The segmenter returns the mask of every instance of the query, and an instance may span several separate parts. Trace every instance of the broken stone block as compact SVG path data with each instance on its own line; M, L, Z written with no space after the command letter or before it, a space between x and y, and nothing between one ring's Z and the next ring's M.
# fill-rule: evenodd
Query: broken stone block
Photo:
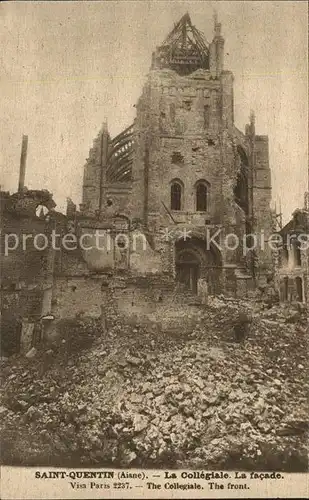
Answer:
M141 364L143 362L138 358L130 355L126 357L127 362L135 366L137 366Z
M199 377L195 377L197 378L194 378L194 383L202 390L204 388L204 384L203 380Z
M9 411L7 407L4 406L0 406L0 415L7 413Z
M123 456L121 461L123 466L129 466L137 457L136 453L133 451L126 451L123 455Z
M148 426L149 422L147 418L142 415L138 414L137 413L134 417L133 421L133 425L135 432L140 432L145 429Z
M29 359L31 359L35 357L37 353L37 349L34 347L33 347L27 352L26 357Z
M30 406L27 411L26 414L29 420L35 420L42 416L42 412L33 406Z
M20 400L18 402L17 400L16 406L18 406L18 408L22 411L28 409L29 404L26 401Z

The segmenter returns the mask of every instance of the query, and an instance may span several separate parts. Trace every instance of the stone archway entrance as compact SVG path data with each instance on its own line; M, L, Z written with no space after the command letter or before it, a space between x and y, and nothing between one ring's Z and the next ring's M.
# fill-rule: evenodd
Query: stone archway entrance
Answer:
M193 237L186 240L182 239L178 240L175 245L175 255L176 277L177 281L183 284L185 288L195 294L198 294L198 284L200 277L207 281L209 293L213 295L217 294L221 292L221 273L222 267L221 256L213 249L207 249L205 241L197 237Z
M198 280L200 272L200 263L198 259L194 253L186 250L182 252L180 251L177 257L176 266L176 279L185 286L185 288L191 291L196 294L198 290Z

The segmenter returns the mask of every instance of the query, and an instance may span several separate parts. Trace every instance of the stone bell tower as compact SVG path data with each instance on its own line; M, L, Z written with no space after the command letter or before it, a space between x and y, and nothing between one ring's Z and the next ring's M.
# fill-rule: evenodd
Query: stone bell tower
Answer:
M266 228L267 235L271 232L270 199L270 173L268 161L268 144L267 137L256 135L253 114L245 135L234 126L233 73L224 68L224 39L221 33L221 26L215 15L213 40L209 43L192 23L188 14L184 14L160 47L153 52L150 72L137 106L137 115L135 123L135 157L132 167L132 192L131 205L132 215L142 219L147 229L155 234L163 228L186 227L205 240L205 228L220 228L220 245L224 242L228 234L233 233L241 242L234 251L224 246L216 256L205 257L205 268L221 269L220 276L215 278L221 287L230 289L247 288L256 275L260 261L266 271L271 262L271 256L265 251L245 255L242 244L245 234ZM175 262L170 265L175 268L177 257L176 250Z
M230 170L234 152L232 142L223 144L233 127L233 74L223 69L224 40L221 34L221 25L215 20L213 41L208 45L200 32L192 24L187 13L175 26L162 45L157 48L152 57L152 63L147 82L137 105L137 115L135 125L136 144L135 159L132 171L133 210L138 217L142 217L149 227L165 224L176 218L178 222L187 222L205 225L205 221L220 222L224 204L229 211L228 197L223 198L222 194L225 170ZM204 183L205 203L197 203L195 192L200 183ZM174 181L179 184L179 201L173 204L170 199L172 186Z
M244 134L236 128L234 122L233 73L224 67L224 39L221 33L221 26L215 15L213 37L210 44L191 22L189 14L185 14L174 27L162 44L153 52L149 74L136 107L137 113L133 124L112 140L104 127L94 144L85 168L83 202L89 214L93 213L101 220L120 214L141 225L146 233L156 260L155 273L167 272L197 290L196 282L200 279L207 281L214 294L224 291L234 294L246 293L259 279L267 274L272 263L271 254L267 249L254 248L250 253L244 252L243 240L247 233L263 232L266 243L272 230L272 221L270 208L271 184L267 136L258 136L255 131L255 118L252 112ZM238 238L240 243L232 249L225 244L231 233L234 240ZM162 233L172 230L176 234L174 240L163 240ZM192 237L190 242L181 240L179 234L190 230ZM219 229L218 237L210 249L206 244Z

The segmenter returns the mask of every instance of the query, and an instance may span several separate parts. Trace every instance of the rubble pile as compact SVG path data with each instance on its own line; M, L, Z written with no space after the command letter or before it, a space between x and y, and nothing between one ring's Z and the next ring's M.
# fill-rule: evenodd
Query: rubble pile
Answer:
M210 300L209 306L199 308L195 330L176 332L155 330L155 325L124 325L117 321L85 348L68 354L66 343L62 342L57 349L42 350L31 360L15 356L5 363L3 370L1 421L2 461L10 464L90 466L103 465L146 467L238 468L242 469L307 470L308 394L308 375L305 313L291 307L289 311L280 307L261 311L256 305L222 298ZM231 320L244 307L252 319L249 335L243 343L235 343L231 328Z

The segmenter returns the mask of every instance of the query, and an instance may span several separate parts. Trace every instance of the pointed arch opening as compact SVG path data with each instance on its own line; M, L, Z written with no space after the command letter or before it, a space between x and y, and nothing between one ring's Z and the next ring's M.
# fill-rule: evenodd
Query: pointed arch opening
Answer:
M199 281L201 279L206 281L209 295L215 295L221 293L222 289L221 277L222 269L222 258L221 254L215 246L210 243L209 248L204 239L193 234L193 236L188 239L181 238L175 242L175 266L176 280L180 283L187 289L196 294L198 293Z
M198 212L207 212L209 208L209 189L210 187L208 182L204 180L200 180L195 184L196 210Z
M183 184L179 179L175 179L171 181L170 190L170 204L171 210L175 211L179 211L182 210L183 202Z

